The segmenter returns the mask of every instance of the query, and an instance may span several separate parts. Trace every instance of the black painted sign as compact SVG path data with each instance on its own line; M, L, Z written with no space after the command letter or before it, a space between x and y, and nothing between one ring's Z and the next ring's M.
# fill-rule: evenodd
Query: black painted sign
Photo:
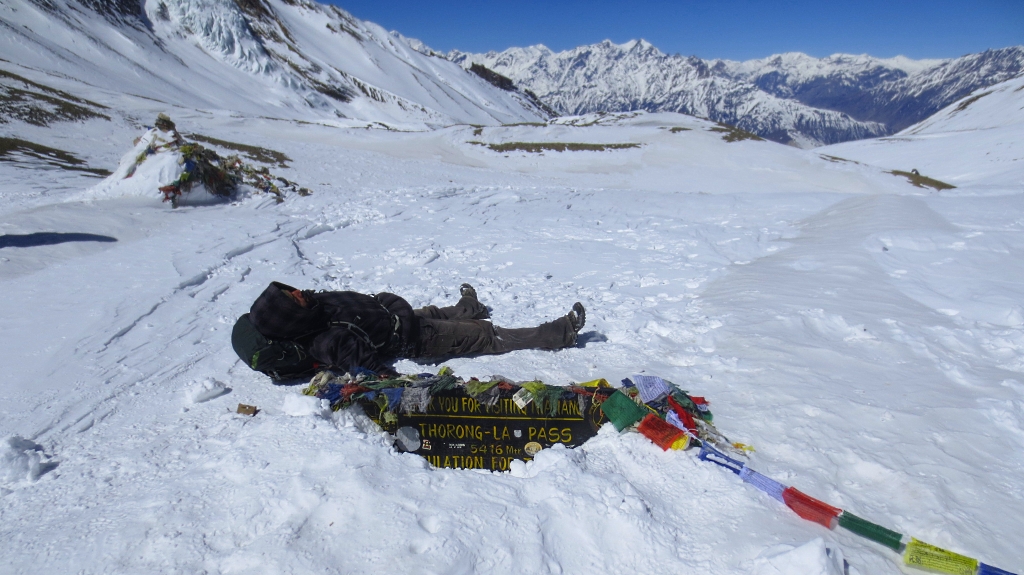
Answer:
M425 413L397 414L397 421L387 422L375 403L364 404L365 412L387 431L396 436L396 446L399 450L421 455L434 466L469 469L508 470L514 459L529 461L540 450L558 444L571 448L580 445L595 434L606 419L602 411L585 395L572 394L571 398L560 399L553 416L549 405L540 406L534 401L520 409L511 391L502 391L495 406L488 407L467 395L462 388L439 392L432 397Z

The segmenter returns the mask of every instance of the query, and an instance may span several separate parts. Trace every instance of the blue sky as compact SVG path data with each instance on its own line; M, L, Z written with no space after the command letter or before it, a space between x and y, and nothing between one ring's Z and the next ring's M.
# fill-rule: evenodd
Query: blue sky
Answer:
M506 0L501 2L402 0L329 0L354 15L421 40L436 50L447 51L454 48L475 53L541 43L556 51L609 39L619 44L634 38L644 38L666 53L743 60L796 50L820 57L839 52L889 57L901 54L913 58L945 58L1024 43L1024 0L909 0L811 1L701 0L669 1L647 0Z

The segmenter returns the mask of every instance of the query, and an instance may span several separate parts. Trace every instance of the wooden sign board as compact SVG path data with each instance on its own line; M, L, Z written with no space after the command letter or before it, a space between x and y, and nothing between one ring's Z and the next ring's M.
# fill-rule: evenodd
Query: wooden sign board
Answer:
M463 389L458 388L438 393L432 397L425 413L397 414L397 421L387 422L378 406L374 403L364 404L364 409L383 429L396 436L396 448L423 456L432 466L456 468L507 471L514 460L530 461L539 450L558 444L571 448L580 445L595 434L607 418L588 396L575 395L570 399L559 399L556 414L551 416L550 406L539 406L535 401L521 409L513 398L513 392L502 391L495 406L488 407L467 395Z

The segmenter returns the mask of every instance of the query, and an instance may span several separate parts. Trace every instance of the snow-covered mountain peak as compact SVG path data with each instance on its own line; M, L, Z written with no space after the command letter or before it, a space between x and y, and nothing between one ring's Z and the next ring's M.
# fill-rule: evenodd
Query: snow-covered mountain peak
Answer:
M662 54L654 45L641 38L638 40L631 40L619 45L614 44L609 40L605 41L609 47L614 47L625 52L648 52Z
M824 76L831 77L847 76L852 77L876 71L882 71L890 77L901 77L927 69L943 62L943 60L912 60L901 56L889 59L879 59L866 54L856 55L839 53L823 58L818 58L799 52L790 52L769 56L765 58L742 61L722 60L713 60L708 63L722 74L740 78L758 77L773 73L781 73L793 81L806 81Z

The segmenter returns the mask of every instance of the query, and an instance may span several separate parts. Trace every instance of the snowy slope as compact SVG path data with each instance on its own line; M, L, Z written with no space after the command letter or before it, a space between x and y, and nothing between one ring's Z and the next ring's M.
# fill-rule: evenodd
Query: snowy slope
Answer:
M891 137L842 144L818 149L823 153L893 169L905 170L918 169L921 173L957 185L964 183L984 184L996 188L1014 189L1024 183L1024 78L1017 78L980 90L950 105L930 118Z
M405 134L172 109L180 130L277 150L293 160L276 171L315 190L277 204L264 195L208 207L171 210L156 197L77 201L98 179L27 157L0 164L5 200L0 216L0 366L0 490L0 571L15 573L355 573L794 573L828 575L825 546L841 551L856 574L900 574L899 556L871 542L807 522L722 469L608 427L579 450L544 450L528 465L508 475L430 468L417 456L397 454L356 412L328 413L294 387L277 387L236 360L228 342L231 325L271 279L311 288L398 292L415 305L451 303L462 281L472 282L500 325L524 326L560 315L577 299L589 308L583 346L559 352L525 351L449 362L458 374L565 383L603 377L615 381L641 371L661 375L712 401L716 424L733 439L756 446L750 465L790 485L905 533L1015 571L1024 567L1015 538L1024 510L1024 350L1022 185L994 194L966 176L952 192L927 193L879 169L763 141L726 141L713 123L674 114L592 115L541 126L467 127ZM111 171L132 142L101 119L75 124L80 137L59 140L65 150ZM497 152L486 146L516 142L634 144L640 147L597 152ZM43 140L46 128L12 123L14 134ZM92 234L51 244L33 233ZM435 371L439 366L399 361L402 372ZM238 402L261 407L255 418L234 414ZM88 149L120 137L117 153Z
M174 106L316 121L350 119L350 124L378 122L405 129L461 123L496 124L540 119L546 115L517 94L498 90L474 75L423 48L421 44L354 18L340 9L308 1L260 0L172 0L83 4L76 0L16 0L0 4L0 25L5 31L0 43L5 65L20 64L17 74L29 76L46 85L64 85L72 94L107 90L128 97L144 98ZM99 102L116 105L115 95Z

